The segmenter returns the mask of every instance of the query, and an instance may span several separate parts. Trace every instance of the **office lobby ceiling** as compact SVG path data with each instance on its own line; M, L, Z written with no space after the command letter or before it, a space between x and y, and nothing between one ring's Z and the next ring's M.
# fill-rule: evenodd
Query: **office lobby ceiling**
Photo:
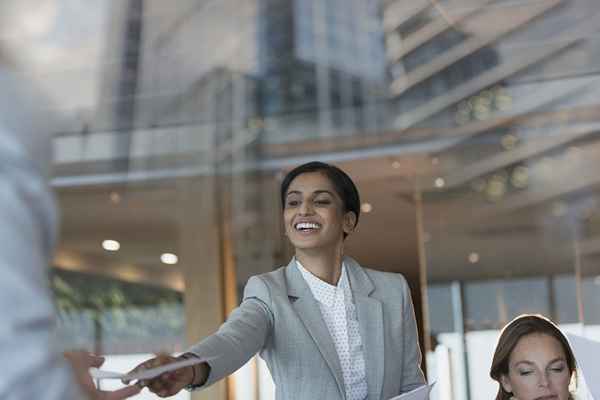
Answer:
M439 169L431 155L414 155L401 158L383 157L345 161L337 163L354 178L360 190L363 203L369 203L371 211L362 213L358 230L347 240L347 252L365 265L379 269L404 273L413 283L419 279L419 237L423 240L424 260L427 266L427 280L438 281L503 278L549 273L573 273L573 249L569 231L565 228L564 219L556 210L557 199L551 199L514 209L503 208L503 202L490 203L468 185L446 191L426 188L416 195L420 182L428 182ZM122 279L160 285L180 290L185 286L179 266L161 264L160 255L166 252L176 253L181 242L182 228L182 187L193 184L193 178L181 180L158 181L125 185L108 185L58 189L58 196L63 219L61 244L56 261L58 267L109 275ZM244 269L241 276L246 277L254 273L264 272L270 268L240 261ZM122 249L113 253L105 251L100 244L107 239L119 240ZM589 248L587 258L593 259L596 245L586 242ZM278 179L279 172L264 174L267 180ZM279 211L272 208L270 212L276 225ZM418 233L417 215L420 211L422 219L421 232ZM282 241L280 231L273 233L273 241ZM264 196L278 196L272 185L271 192L263 192ZM473 253L477 254L477 261L473 262ZM196 229L207 229L199 224ZM207 235L217 233L206 230Z

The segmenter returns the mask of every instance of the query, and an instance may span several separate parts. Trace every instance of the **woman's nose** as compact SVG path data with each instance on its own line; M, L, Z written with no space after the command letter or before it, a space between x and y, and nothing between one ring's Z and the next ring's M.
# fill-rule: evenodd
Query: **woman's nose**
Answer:
M540 375L539 382L539 386L542 387L547 387L549 382L548 375L547 373L543 373L541 374Z
M313 210L313 208L311 202L307 201L303 201L301 205L300 210L301 215L308 215L312 214Z

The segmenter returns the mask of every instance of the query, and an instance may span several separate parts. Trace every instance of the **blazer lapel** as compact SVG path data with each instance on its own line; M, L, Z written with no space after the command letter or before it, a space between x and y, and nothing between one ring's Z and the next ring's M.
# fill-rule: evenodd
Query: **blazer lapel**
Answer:
M330 334L324 321L318 304L300 272L297 268L293 258L286 268L286 276L288 288L288 296L293 298L292 305L303 324L309 333L333 374L343 399L345 399L345 387L339 358Z
M359 323L364 355L368 390L370 399L379 399L381 394L384 374L384 361L385 351L384 347L383 314L381 301L370 297L375 288L370 279L357 262L347 256L344 260L348 271Z

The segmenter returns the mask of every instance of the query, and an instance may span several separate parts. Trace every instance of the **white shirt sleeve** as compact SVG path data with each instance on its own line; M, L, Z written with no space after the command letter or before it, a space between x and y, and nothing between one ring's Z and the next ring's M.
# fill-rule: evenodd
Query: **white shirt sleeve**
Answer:
M35 92L22 93L19 84L7 71L0 69L0 182L0 310L0 369L0 399L15 400L42 398L50 400L78 400L83 398L59 349L53 344L53 334L55 326L55 311L48 280L48 269L53 253L57 228L57 213L52 193L48 187L44 168L50 157L50 132L33 131L36 115L22 114L34 99L30 96Z

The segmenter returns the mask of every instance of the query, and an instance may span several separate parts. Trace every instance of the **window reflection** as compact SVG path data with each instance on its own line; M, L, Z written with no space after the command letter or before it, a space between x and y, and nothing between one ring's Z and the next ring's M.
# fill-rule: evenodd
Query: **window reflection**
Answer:
M493 391L486 372L493 344L503 323L523 312L547 314L563 327L597 337L600 314L598 251L600 244L598 106L598 3L584 0L562 1L406 1L270 0L166 3L158 0L111 2L64 0L34 30L18 55L31 66L23 75L38 79L54 100L53 108L65 118L55 136L54 184L63 216L62 237L52 278L65 346L77 345L122 355L168 349L176 351L214 331L239 300L247 278L287 262L291 254L281 229L277 187L285 170L307 160L320 159L339 164L355 178L373 211L362 216L358 233L347 241L348 248L363 264L405 274L415 291L428 372L437 382L435 399L492 398ZM267 399L265 367L251 363L239 381L259 386L247 399ZM224 397L245 398L231 381ZM109 254L101 245L105 239L120 242ZM177 264L160 262L163 254L177 255Z
M167 351L181 351L185 342L185 326L182 294L176 291L153 286L125 282L86 274L54 269L51 280L59 318L59 338L66 349L75 346L94 350L99 354L125 354L151 352L158 348Z

